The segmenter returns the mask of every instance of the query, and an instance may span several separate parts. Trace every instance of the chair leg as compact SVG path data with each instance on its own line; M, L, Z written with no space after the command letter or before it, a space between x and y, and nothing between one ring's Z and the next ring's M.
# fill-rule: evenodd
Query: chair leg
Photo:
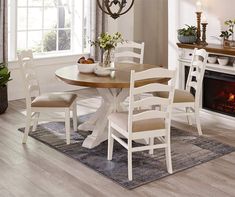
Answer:
M132 140L128 139L128 177L129 181L132 181L133 178L132 173Z
M196 109L195 110L195 114L196 124L199 136L200 135L202 135L202 131L201 126L199 114L199 108L198 108Z
M66 137L66 143L69 144L70 144L70 109L66 109L65 112L65 123Z
M107 158L109 161L112 160L113 153L113 149L114 139L112 137L112 128L110 123L109 121L109 125L108 128L109 126L108 131L108 154Z
M38 123L39 115L40 117L40 112L37 112L35 116L34 122L33 125L32 131L36 131Z
M150 137L152 138L149 138L149 145L152 146L154 145L154 138ZM153 155L154 151L154 149L150 149L149 152L149 154Z
M22 142L24 144L26 144L28 136L30 130L31 122L31 112L27 112L26 123L26 125L23 137Z
M189 125L192 126L192 119L190 115L187 115L187 120ZM186 113L190 113L191 111L192 110L188 107L186 107Z
M172 166L171 151L171 146L170 142L171 144L170 139L169 137L166 137L166 141L167 147L165 149L166 160L167 170L169 174L172 174L173 173Z
M77 114L77 105L76 101L73 105L73 127L74 131L77 131L78 127Z

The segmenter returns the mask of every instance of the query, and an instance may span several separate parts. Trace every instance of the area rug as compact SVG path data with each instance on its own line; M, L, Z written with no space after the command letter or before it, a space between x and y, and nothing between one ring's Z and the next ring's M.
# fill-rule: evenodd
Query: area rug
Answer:
M164 149L159 149L155 150L154 155L149 155L147 151L141 152L133 153L133 181L129 181L127 177L127 151L117 142L114 143L114 152L112 161L107 161L107 142L104 142L97 147L91 150L81 147L83 141L86 136L90 134L89 132L79 131L71 135L72 140L70 145L66 145L64 123L58 122L53 122L39 125L36 131L30 133L30 136L87 166L119 184L125 188L132 189L156 180L169 176L166 170L165 157ZM205 137L201 136L200 137L189 132L180 130L176 128L172 128L172 161L174 174L176 173L212 160L235 151L235 148ZM89 116L84 116L80 118L80 123L85 121ZM24 131L24 127L20 129L20 132Z

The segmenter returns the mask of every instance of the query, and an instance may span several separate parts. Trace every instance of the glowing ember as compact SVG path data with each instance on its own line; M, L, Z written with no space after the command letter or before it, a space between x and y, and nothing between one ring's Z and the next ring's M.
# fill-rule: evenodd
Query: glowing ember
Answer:
M228 101L231 102L235 102L235 94L230 93L229 96Z

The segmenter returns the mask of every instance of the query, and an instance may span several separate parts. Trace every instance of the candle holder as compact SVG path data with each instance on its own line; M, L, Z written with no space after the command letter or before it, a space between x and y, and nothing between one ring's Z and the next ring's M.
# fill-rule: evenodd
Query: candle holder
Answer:
M197 44L201 44L201 18L202 12L196 12L197 18L197 38L196 42Z
M200 43L204 46L209 44L206 42L206 31L208 23L201 23L202 25L202 42Z

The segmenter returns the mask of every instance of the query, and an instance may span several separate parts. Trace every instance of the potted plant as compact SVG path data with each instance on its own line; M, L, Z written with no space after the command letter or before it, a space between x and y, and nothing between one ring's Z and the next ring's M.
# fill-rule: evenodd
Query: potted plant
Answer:
M197 28L194 26L192 26L186 25L186 28L178 29L178 39L181 43L188 44L192 44L196 42L197 38Z
M233 20L228 20L224 22L226 23L223 23L227 26L227 30L221 31L221 35L219 36L223 39L223 43L224 47L235 47L234 29L235 25L235 19Z
M122 37L121 33L118 32L112 35L111 35L107 33L102 33L98 38L96 41L91 41L91 46L97 46L104 50L103 57L103 67L109 67L111 62L112 57L114 56L113 52L118 43L122 43L124 41Z
M0 63L0 114L3 114L6 110L8 106L8 102L7 89L7 82L11 80L10 77L10 73L5 63Z

